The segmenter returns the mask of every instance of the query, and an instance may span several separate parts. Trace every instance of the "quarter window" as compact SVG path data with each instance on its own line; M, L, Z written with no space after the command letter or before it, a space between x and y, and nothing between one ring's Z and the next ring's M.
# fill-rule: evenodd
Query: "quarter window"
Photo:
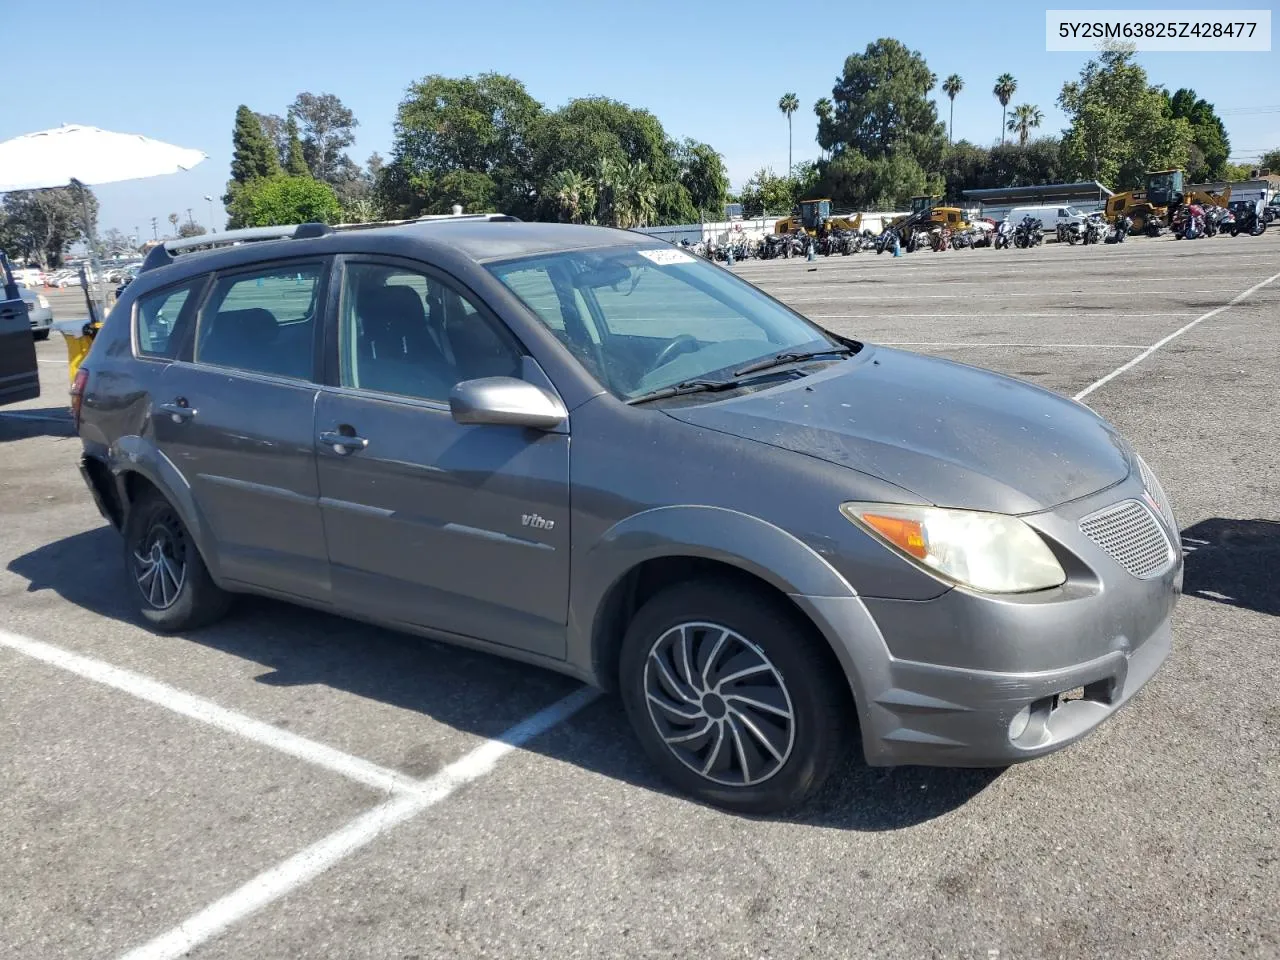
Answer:
M315 335L323 264L317 262L273 267L251 273L242 273L218 279L200 317L194 360L198 363L301 379L312 379L314 371Z
M137 351L140 356L171 360L175 358L183 338L175 333L184 308L204 281L204 277L183 285L145 295L139 298L136 307Z
M494 376L520 376L522 350L504 327L490 321L467 297L437 278L418 271L382 264L352 263L344 271L339 345L341 385L426 400L446 401L454 385L464 380Z

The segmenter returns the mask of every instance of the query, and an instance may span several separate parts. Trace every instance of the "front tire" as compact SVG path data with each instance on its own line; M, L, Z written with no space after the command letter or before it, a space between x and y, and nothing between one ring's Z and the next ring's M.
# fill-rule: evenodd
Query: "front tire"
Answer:
M142 494L130 507L124 529L125 562L144 618L157 629L164 632L192 630L213 623L225 614L230 604L230 596L214 584L195 544L174 507L157 491Z
M676 585L654 596L638 611L625 634L620 659L620 691L628 716L644 749L666 779L698 800L739 812L761 814L781 811L798 805L818 789L844 751L848 690L841 671L831 667L810 624L783 604L729 581L707 580Z

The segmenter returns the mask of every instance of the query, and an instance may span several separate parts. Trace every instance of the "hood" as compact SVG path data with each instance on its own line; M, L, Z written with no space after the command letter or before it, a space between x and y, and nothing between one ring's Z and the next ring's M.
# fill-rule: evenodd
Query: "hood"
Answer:
M1130 471L1125 442L1111 426L1081 404L1049 391L1003 375L936 358L869 345L856 356L814 374L745 396L668 408L669 415L690 424L757 441L865 472L908 490L938 506L1019 514L1035 512L1099 491L1124 479Z

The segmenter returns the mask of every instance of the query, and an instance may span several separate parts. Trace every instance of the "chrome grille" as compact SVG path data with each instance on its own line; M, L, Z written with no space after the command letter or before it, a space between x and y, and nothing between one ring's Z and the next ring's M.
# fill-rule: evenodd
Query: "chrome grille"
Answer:
M1140 579L1152 578L1166 571L1174 560L1174 552L1168 537L1150 509L1137 500L1125 500L1091 514L1082 519L1079 525L1082 532L1132 575Z

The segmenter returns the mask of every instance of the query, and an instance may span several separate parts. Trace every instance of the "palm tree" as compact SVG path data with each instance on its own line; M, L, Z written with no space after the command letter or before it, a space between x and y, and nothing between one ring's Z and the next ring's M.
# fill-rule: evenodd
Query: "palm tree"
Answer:
M1017 88L1017 82L1011 74L1005 73L998 77L993 90L993 94L1002 105L1002 124L1001 145L1006 141L1004 135L1007 116L1007 107Z
M819 122L819 138L821 141L821 134L824 124L829 124L833 118L833 104L830 98L822 97L816 101L813 108Z
M179 215L176 213L170 213L167 218L173 228L176 236L179 220Z
M590 180L574 170L565 170L555 175L551 182L551 194L559 208L560 221L582 224L584 214L594 205L595 189Z
M788 124L788 177L791 176L792 164L792 140L791 136L792 126L791 120L792 114L798 110L799 102L795 93L785 93L778 102L778 109L786 116Z
M952 74L946 79L942 85L942 90L950 98L950 104L949 143L953 141L954 118L954 101L958 93L962 91L964 83L962 78L957 74Z
M1016 107L1007 122L1007 129L1012 132L1016 131L1019 135L1019 145L1025 148L1030 130L1039 127L1043 120L1043 115L1037 106L1030 104L1023 104Z

